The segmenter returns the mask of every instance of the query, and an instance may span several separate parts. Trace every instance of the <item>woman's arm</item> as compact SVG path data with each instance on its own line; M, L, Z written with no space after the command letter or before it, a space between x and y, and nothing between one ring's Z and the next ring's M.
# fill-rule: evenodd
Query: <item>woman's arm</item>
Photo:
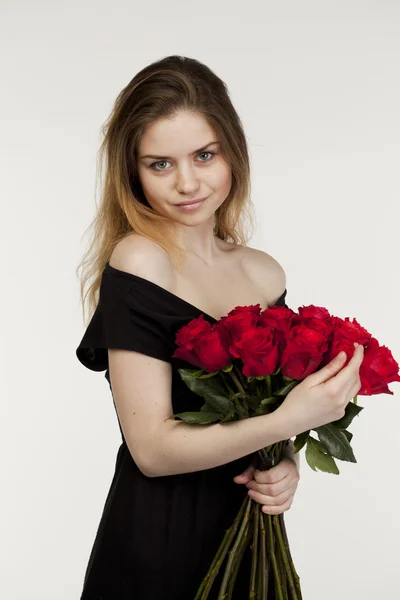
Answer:
M278 413L269 414L232 422L211 424L206 426L188 424L182 421L168 420L160 429L147 465L147 476L160 476L192 472L216 467L243 457L285 438L285 428Z

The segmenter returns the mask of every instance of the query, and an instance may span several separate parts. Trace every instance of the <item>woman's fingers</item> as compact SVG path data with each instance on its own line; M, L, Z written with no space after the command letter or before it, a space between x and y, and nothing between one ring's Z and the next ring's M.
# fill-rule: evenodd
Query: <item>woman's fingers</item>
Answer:
M278 494L289 486L291 481L290 477L298 476L298 470L296 462L293 458L284 455L279 464L268 470L261 471L252 467L251 471L247 470L248 474L251 475L251 480L246 475L246 485L252 481L256 487L255 489L268 485L272 495L274 493ZM243 478L242 480L236 482L244 483ZM271 490L277 490L274 492Z
M254 475L254 471L255 469L253 465L250 465L243 473L239 475L234 477L234 482L237 483L242 484L246 484L252 480L253 480Z
M249 496L256 502L262 505L262 510L269 514L278 514L285 511L289 509L293 502L293 499L298 485L296 485L283 494L278 497L270 497L260 493L253 490L249 490Z
M279 506L283 504L287 501L290 496L294 494L298 486L298 481L296 480L291 483L291 485L278 494L268 494L268 491L259 491L260 485L257 486L258 489L254 489L250 488L248 491L248 495L257 502L261 504L265 504L275 506Z
M294 497L293 493L287 500L286 502L279 506L275 506L263 505L261 508L262 511L267 514L276 515L280 514L290 509L292 505Z
M346 392L354 387L359 381L359 370L364 358L364 347L360 345L356 348L352 357L346 366L333 378L326 383L326 388L333 386L337 389L343 388Z

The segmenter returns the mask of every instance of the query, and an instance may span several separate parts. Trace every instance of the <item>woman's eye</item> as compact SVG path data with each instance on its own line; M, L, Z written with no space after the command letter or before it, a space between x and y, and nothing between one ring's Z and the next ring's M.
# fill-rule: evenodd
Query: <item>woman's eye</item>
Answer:
M156 165L160 165L168 163L168 161L156 161L150 165L150 169L151 168L156 171L162 171L166 169L164 168L156 168ZM215 153L208 151L203 151L205 152L201 152L198 156L205 155L210 155L210 159L201 161L202 162L209 162L214 155Z

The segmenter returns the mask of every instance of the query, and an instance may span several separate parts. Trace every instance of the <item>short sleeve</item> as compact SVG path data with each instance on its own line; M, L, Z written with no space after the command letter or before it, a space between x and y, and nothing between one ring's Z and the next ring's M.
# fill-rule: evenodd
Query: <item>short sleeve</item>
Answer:
M282 307L288 308L288 304L287 306L286 301L287 290L286 288L283 293L277 301L276 300L275 306L284 306Z
M84 366L94 371L102 371L108 369L108 349L118 349L133 350L171 363L174 350L171 346L171 336L169 332L169 318L158 301L156 291L131 277L116 277L105 270L103 274L100 286L99 299L96 309L76 351L76 356Z

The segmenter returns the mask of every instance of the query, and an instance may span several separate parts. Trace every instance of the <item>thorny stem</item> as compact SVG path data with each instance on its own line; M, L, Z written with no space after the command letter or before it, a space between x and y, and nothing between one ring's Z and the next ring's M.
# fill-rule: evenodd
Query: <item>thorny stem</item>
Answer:
M225 593L229 578L231 574L232 568L236 553L241 542L246 528L248 526L248 522L249 518L252 501L252 499L248 498L245 512L239 533L233 547L229 552L229 557L221 586L219 592L217 600L224 600L226 597Z
M226 532L223 540L205 577L202 582L196 595L195 600L206 600L211 589L212 584L218 573L222 563L228 551L245 511L247 502L247 498L246 496L235 519L233 524Z
M249 519L247 523L242 543L234 562L232 574L228 584L227 594L223 597L227 600L231 600L234 592L234 587L236 580L240 567L241 561L246 550L248 546L251 534L252 528L252 524Z
M259 568L260 574L260 595L261 600L267 600L268 596L268 582L265 576L265 566L267 562L266 539L266 535L265 524L262 511L260 509L259 513L260 529L261 536L260 543L260 564Z
M261 510L261 519L264 516L268 532L269 544L269 552L274 573L275 579L275 584L278 600L284 600L282 592L282 586L279 574L278 565L277 565L273 535L271 519L271 515L267 515L263 515Z
M291 555L284 519L283 512L276 516L278 516L280 527L282 534L284 545L285 550L289 561L292 572L294 578L298 600L302 600L302 596L300 584L300 580L295 568L293 560Z
M296 572L290 551L283 514L275 515L264 515L259 504L246 496L232 525L226 532L223 540L205 577L202 582L194 600L206 600L224 559L229 551L229 557L222 583L219 591L218 600L231 600L235 583L243 556L248 545L251 535L253 535L251 572L249 594L249 600L268 600L268 584L270 575L271 565L274 577L276 600L288 600L288 592L292 593L289 600L302 600L299 577ZM257 452L262 456L275 456L280 459L284 450L285 441L281 441ZM239 390L244 390L235 374L230 373ZM279 553L275 554L275 541ZM268 534L268 545L266 538L266 529ZM253 522L253 528L250 519L251 514ZM240 531L234 538L240 525ZM267 554L268 547L269 561Z
M284 541L279 522L278 515L274 515L272 519L273 523L276 533L281 556L284 563L284 565L289 582L289 585L292 596L292 600L299 600L296 592L295 585L291 568L285 549Z
M278 567L280 575L282 586L282 591L284 600L288 600L288 595L289 593L287 579L287 574L285 569L285 565L283 560L281 551L279 544L275 547L277 547L277 552L276 554ZM274 522L275 514L272 518L272 522Z
M256 503L253 510L254 525L253 534L253 543L251 547L252 551L251 578L250 582L249 597L250 600L254 599L256 595L256 579L258 560L258 551L259 529L259 518L260 504Z

